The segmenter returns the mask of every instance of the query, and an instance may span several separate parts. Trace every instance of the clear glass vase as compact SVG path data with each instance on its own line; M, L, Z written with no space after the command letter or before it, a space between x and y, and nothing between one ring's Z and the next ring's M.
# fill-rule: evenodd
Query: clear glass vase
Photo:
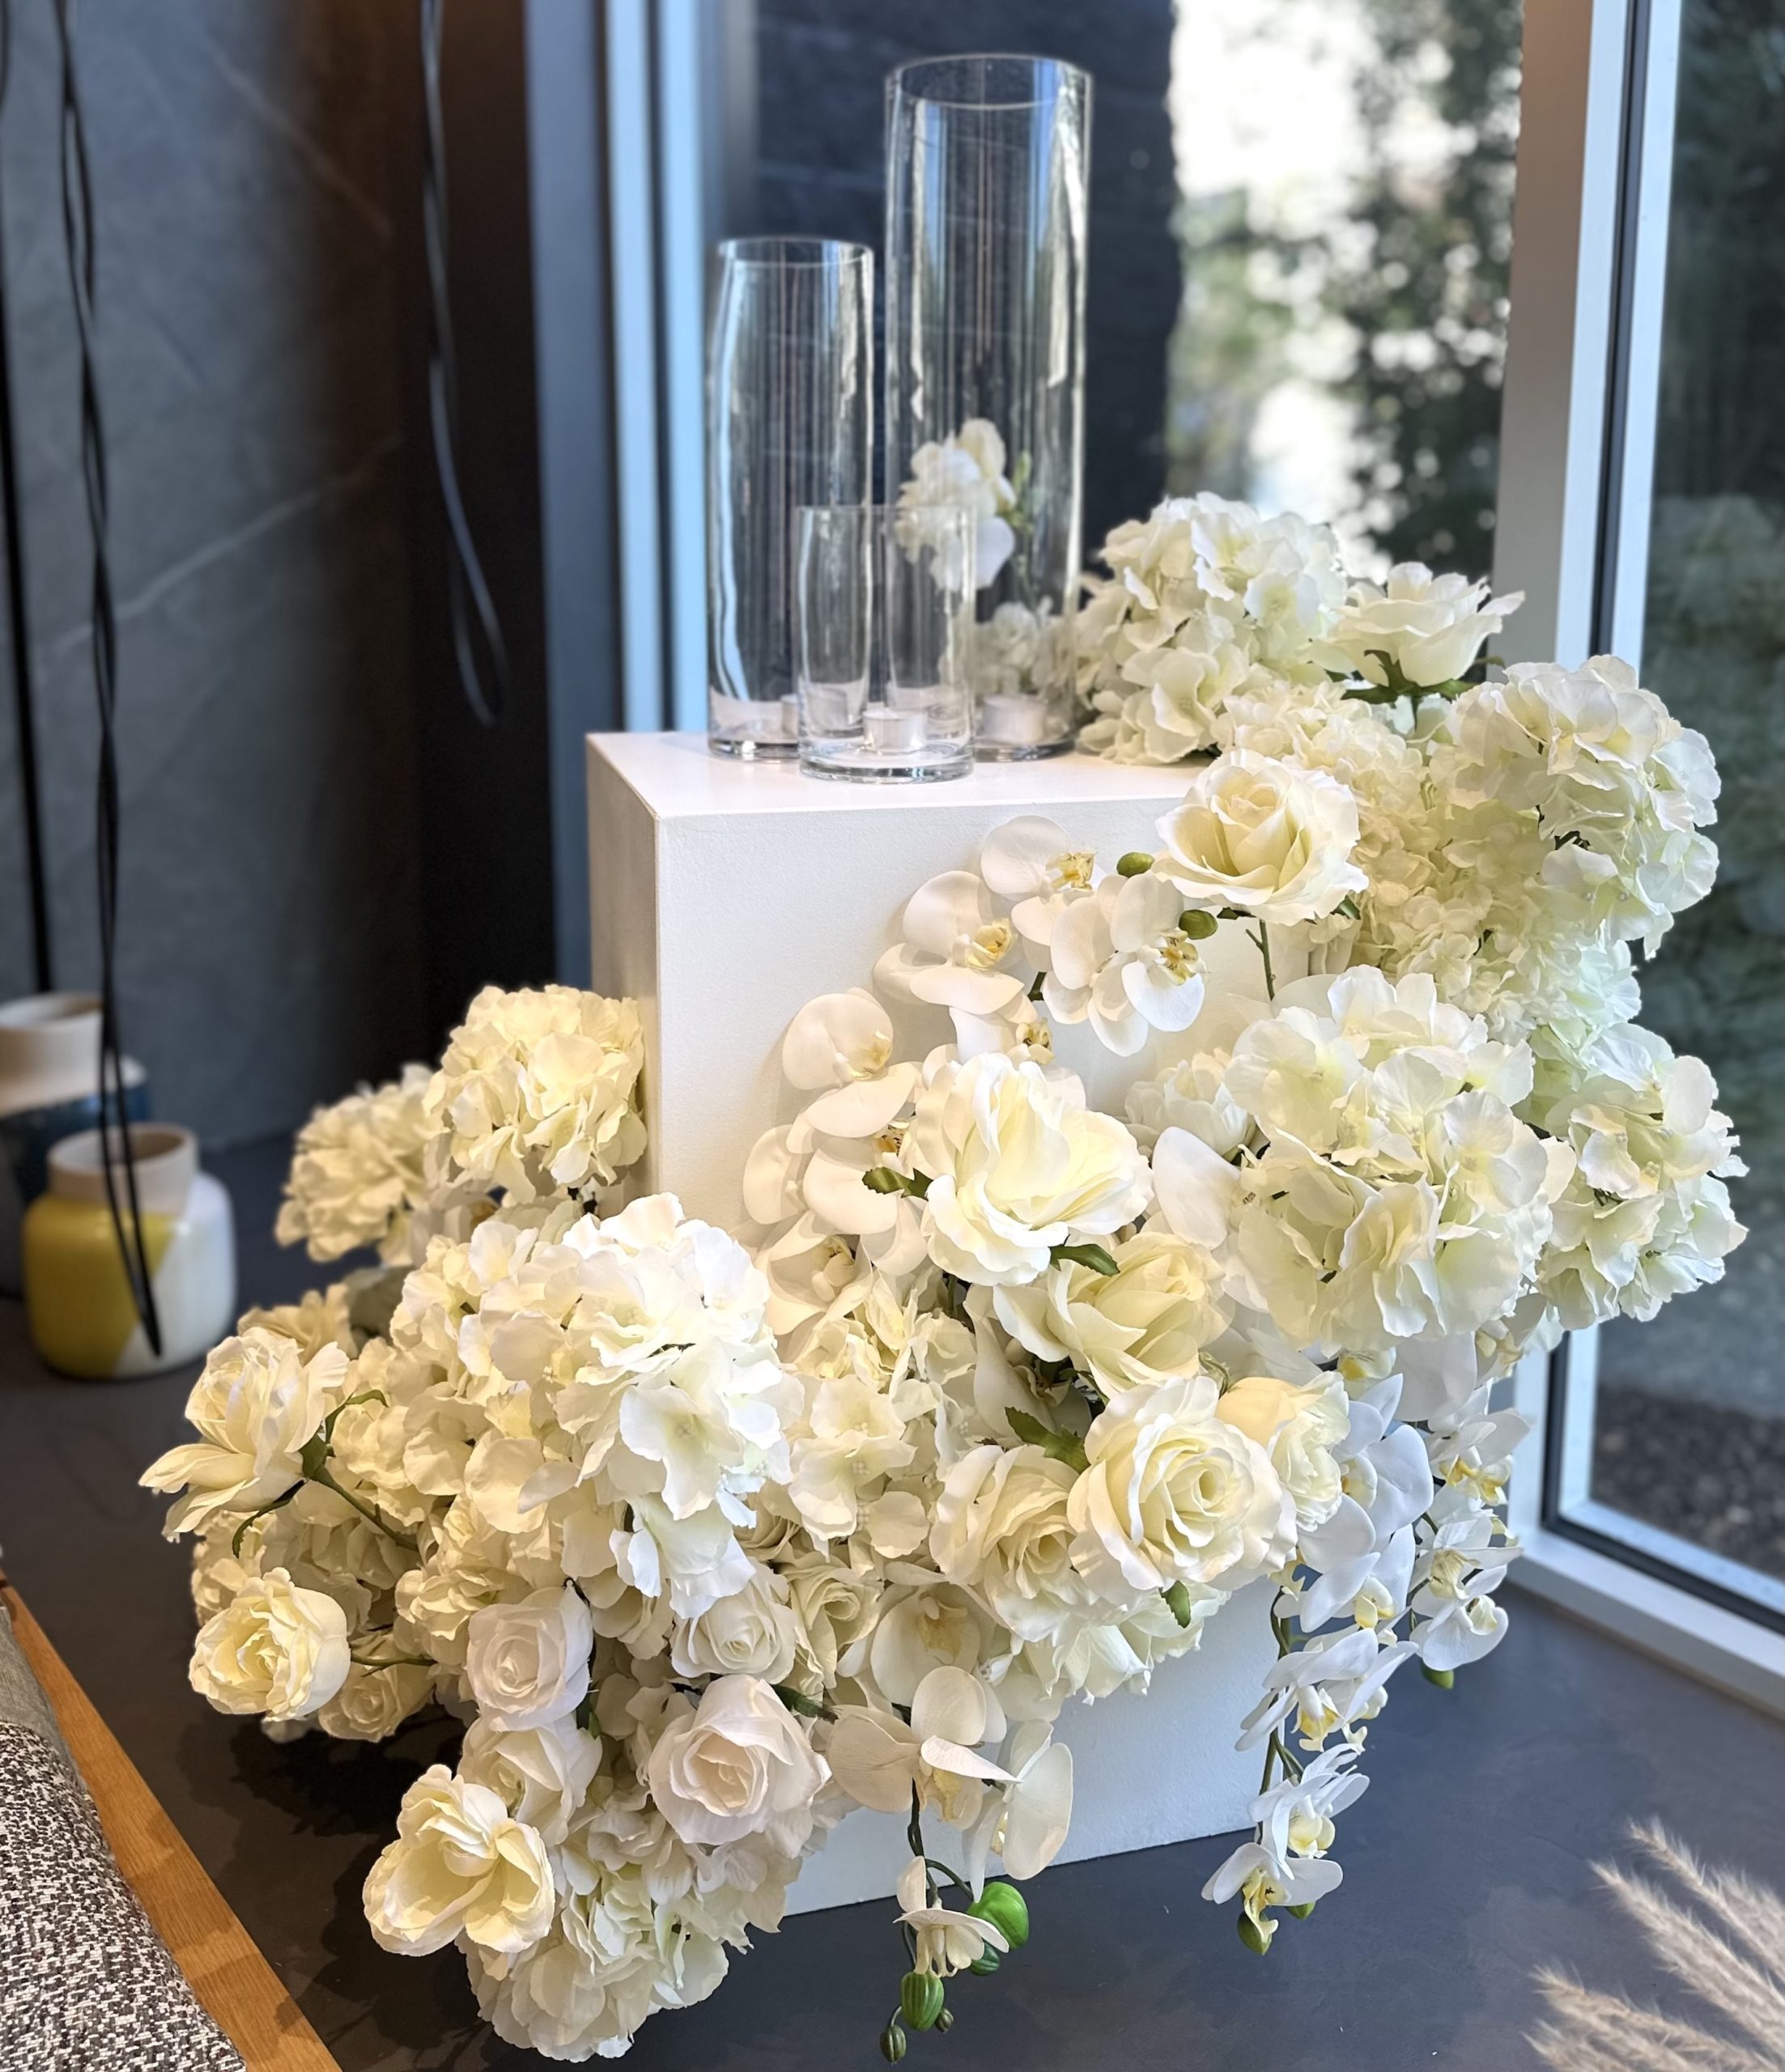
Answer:
M973 762L973 703L967 672L974 632L974 524L966 512L946 507L915 510L878 506L815 508L801 512L797 538L796 638L802 769L812 775L859 781L916 782L964 776Z
M984 55L923 61L899 68L889 78L886 317L886 445L888 497L907 506L957 503L975 521L979 586L972 661L979 755L1009 759L1049 754L1070 746L1077 717L1073 634L1079 569L1082 499L1086 185L1091 82L1085 73L1055 60Z
M795 516L802 505L865 505L869 498L873 427L873 255L865 247L818 240L750 239L723 243L708 365L708 549L710 745L715 752L746 758L795 756L799 740L793 651L793 566Z

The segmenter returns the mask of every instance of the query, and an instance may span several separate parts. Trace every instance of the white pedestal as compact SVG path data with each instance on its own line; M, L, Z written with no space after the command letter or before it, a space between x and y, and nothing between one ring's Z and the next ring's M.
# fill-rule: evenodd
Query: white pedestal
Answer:
M741 1178L749 1149L763 1131L793 1116L801 1098L784 1085L779 1061L784 1029L797 1010L818 993L866 985L911 894L935 873L971 866L985 834L1019 813L1045 813L1108 864L1124 851L1156 847L1155 823L1184 794L1183 773L1124 768L1077 755L1025 764L982 765L965 779L932 786L883 787L816 781L784 765L742 763L709 754L703 735L606 735L589 737L593 987L638 1000L646 1033L645 1104L649 1144L638 1178L644 1191L673 1191L689 1212L731 1228L742 1221ZM1060 1726L1077 1755L1077 1806L1066 1858L1100 1855L1237 1828L1257 1785L1256 1762L1231 1746L1273 1654L1264 1594L1254 1590L1222 1612L1194 1654L1161 1667L1150 1695L1069 1707ZM900 1822L859 1813L804 1873L792 1896L796 1912L888 1893L904 1858ZM1132 1063L1110 1058L1086 1028L1062 1031L1059 1054L1115 1111ZM1256 951L1230 923L1204 950L1211 996L1226 983L1260 991ZM894 1012L904 1054L916 1056L951 1033L941 1010L912 1008ZM1292 945L1278 951L1279 977L1296 974Z

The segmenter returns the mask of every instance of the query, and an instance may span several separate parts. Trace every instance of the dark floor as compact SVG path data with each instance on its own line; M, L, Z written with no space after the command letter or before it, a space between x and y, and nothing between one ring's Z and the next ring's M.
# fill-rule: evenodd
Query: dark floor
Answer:
M1205 1906L1196 1892L1229 1844L1213 1840L1053 1870L1033 1889L1034 1939L994 1977L963 1982L950 2036L913 2039L912 2059L963 2072L1121 2067L1124 2072L1408 2072L1438 2064L1469 2072L1536 2068L1525 2038L1539 2013L1531 1974L1547 1963L1643 1998L1672 1996L1595 1892L1590 1862L1618 1850L1626 1822L1658 1815L1701 1853L1778 1882L1785 1874L1785 1728L1508 1590L1514 1627L1503 1646L1446 1694L1404 1677L1371 1739L1371 1792L1343 1821L1344 1889L1260 1961L1239 1945L1230 1912ZM455 1955L406 1961L376 1950L357 1898L406 1781L444 1740L432 1727L378 1749L309 1740L283 1749L204 1707L187 1688L186 1554L158 1539L159 1503L134 1487L141 1467L176 1437L189 1376L111 1386L57 1382L31 1358L16 1306L0 1304L0 1535L9 1572L240 1915L349 2072L542 2066L481 2032ZM875 1904L802 1917L761 1943L703 2007L652 2018L629 2061L700 2072L831 2072L870 2065L899 1966L889 1907ZM305 1284L312 1270L252 1235L243 1248L243 1300L283 1300ZM273 1147L213 1161L265 1230L283 1152Z

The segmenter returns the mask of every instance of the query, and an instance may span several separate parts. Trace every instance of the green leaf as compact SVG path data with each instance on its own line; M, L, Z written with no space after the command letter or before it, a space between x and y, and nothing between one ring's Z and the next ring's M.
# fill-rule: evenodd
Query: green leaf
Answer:
M1031 1414L1014 1408L1005 1412L1009 1426L1022 1443L1036 1446L1050 1458L1060 1461L1082 1473L1088 1464L1082 1442L1073 1436L1054 1431Z
M1192 1624L1193 1611L1187 1586L1181 1580L1172 1583L1160 1593L1180 1629L1188 1629Z
M771 1687L787 1709L800 1716L834 1722L837 1716L834 1710L794 1687L785 1684L777 1684Z
M1076 1245L1058 1245L1051 1249L1050 1258L1054 1263L1066 1262L1083 1266L1104 1276L1112 1276L1119 1271L1117 1262L1105 1247L1094 1242Z

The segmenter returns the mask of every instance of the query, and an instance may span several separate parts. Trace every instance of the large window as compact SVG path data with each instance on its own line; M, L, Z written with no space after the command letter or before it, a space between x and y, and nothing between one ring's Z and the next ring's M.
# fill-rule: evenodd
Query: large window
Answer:
M1515 1500L1539 1586L1621 1630L1775 1705L1785 1690L1785 0L1596 0L1592 8L1532 10L1519 208L1498 575L1533 592L1540 648L1569 658L1613 648L1712 745L1722 772L1719 881L1642 970L1644 1025L1711 1065L1751 1170L1733 1191L1749 1234L1720 1284L1641 1324L1621 1321L1579 1338L1520 1374L1520 1403L1540 1423L1542 1470Z

